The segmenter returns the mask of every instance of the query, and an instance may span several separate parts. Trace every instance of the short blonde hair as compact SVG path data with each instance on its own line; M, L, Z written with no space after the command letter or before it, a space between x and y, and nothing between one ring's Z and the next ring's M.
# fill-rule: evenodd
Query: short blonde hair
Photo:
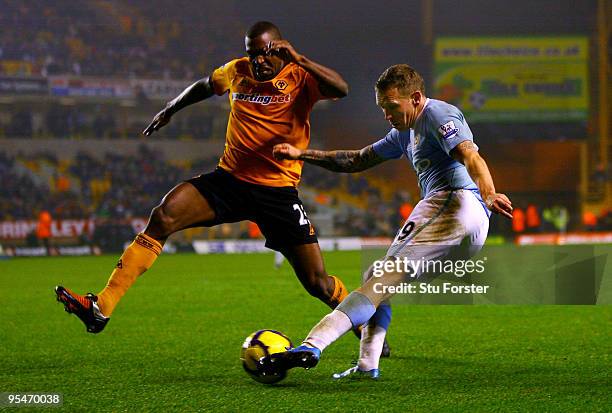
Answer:
M381 74L376 83L375 87L378 92L384 92L393 88L397 88L400 94L408 96L414 92L419 91L424 94L425 92L424 80L420 74L410 66L406 64L397 64L388 68Z

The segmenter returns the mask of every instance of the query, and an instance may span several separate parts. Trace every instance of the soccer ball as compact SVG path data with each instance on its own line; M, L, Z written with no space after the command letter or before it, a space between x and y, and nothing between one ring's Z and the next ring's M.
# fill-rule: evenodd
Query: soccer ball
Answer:
M244 369L251 378L261 383L269 384L276 383L282 380L286 377L286 371L276 373L272 374L262 371L260 361L263 357L283 352L293 347L289 338L283 334L274 330L265 329L254 332L246 338L242 346L240 358Z

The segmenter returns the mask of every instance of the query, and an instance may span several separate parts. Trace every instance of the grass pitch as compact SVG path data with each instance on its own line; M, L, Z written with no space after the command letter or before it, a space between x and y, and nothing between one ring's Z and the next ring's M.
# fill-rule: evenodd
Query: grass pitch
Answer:
M0 262L0 392L61 392L64 398L63 411L127 411L405 411L609 411L611 404L611 306L420 306L396 305L389 337L393 356L381 362L381 380L333 382L330 374L348 368L358 353L358 342L350 333L329 348L314 371L292 370L286 380L270 387L251 380L243 371L239 361L240 347L245 336L263 327L281 330L297 343L328 310L323 304L305 294L286 262L280 271L272 270L272 254L214 256L162 255L148 273L141 277L119 305L105 331L98 335L88 334L76 316L66 314L54 298L53 287L58 283L80 292L101 290L118 257L14 259ZM351 289L358 285L361 260L358 252L326 253L327 270L342 277Z

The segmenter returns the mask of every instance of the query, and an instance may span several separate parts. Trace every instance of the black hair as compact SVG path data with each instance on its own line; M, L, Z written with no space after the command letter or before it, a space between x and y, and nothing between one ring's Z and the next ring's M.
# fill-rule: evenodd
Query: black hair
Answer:
M246 38L253 39L263 34L264 33L269 32L273 33L277 35L279 39L282 38L280 31L277 26L270 22L266 21L259 21L251 26L246 33Z

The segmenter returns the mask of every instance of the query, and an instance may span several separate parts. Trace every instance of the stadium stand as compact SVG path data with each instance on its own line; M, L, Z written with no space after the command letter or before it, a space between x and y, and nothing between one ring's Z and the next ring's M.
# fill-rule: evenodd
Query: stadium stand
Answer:
M0 153L0 179L5 185L2 191L7 195L0 198L0 221L35 219L42 209L49 210L54 219L90 219L122 221L135 217L146 219L151 209L172 186L181 181L202 172L214 169L217 157L203 158L177 165L164 159L163 154L152 150L146 145L141 145L138 156L123 155L109 151L100 160L86 153L78 153L71 161L59 160L51 153L13 157ZM339 175L312 167L305 167L302 189L306 207L310 214L333 214L334 236L391 236L403 221L401 210L402 205L413 202L408 192L396 193L389 200L383 197L384 188L377 186L365 176ZM538 215L543 225L526 230L526 223L521 224L520 233L575 230L582 229L582 218L562 204L543 204ZM593 223L583 229L600 230L611 229L610 213L606 212ZM510 236L516 235L511 224L500 226L493 224L492 233ZM213 231L212 236L238 237L245 229L237 226L233 231ZM530 198L516 194L515 198L519 207Z
M130 76L160 78L191 79L204 69L233 57L233 50L226 38L241 39L243 25L238 21L233 25L221 24L207 17L208 10L193 3L183 1L170 8L151 7L148 1L125 1L111 2L78 0L74 1L61 0L49 2L39 0L26 2L2 0L0 4L0 59L14 63L10 65L0 65L0 74L44 76L62 74L90 76L119 77ZM194 30L198 37L207 41L193 42ZM231 2L223 2L222 9L232 8ZM219 61L209 62L205 59L214 55Z
M236 19L231 25L208 18L209 10L191 2L179 0L173 8L157 8L142 0L108 2L104 1L58 0L53 2L0 0L0 78L5 81L0 88L0 138L53 139L69 145L70 140L103 139L136 139L164 101L173 96L201 74L241 53L240 39L247 24ZM160 152L143 145L135 157L110 150L99 158L82 151L70 159L58 159L57 152L11 155L0 152L0 179L3 184L3 195L0 199L0 221L34 220L42 209L49 210L54 219L91 219L122 222L131 217L146 218L150 210L173 185L196 174L214 169L217 154L208 158L168 161ZM301 188L307 211L312 215L330 218L331 235L392 237L418 199L418 194L399 190L374 174L340 175L305 165ZM605 209L599 214L582 214L573 193L565 197L541 192L520 193L509 190L509 194L524 214L525 222L491 221L491 234L513 237L517 234L582 230L595 231L612 229L612 213ZM155 138L223 140L227 113L223 101L188 108L157 134ZM605 165L599 164L592 169L590 197L600 199L602 187L612 179ZM523 186L524 178L514 170L515 165L495 163L499 175L514 177L516 189ZM248 233L245 227L224 228L203 234L208 237L230 237ZM227 10L237 7L233 1L212 0L210 9ZM493 132L475 127L477 135L498 138ZM567 130L565 125L562 130L548 129L555 137L563 137ZM559 149L560 155L572 153L572 149ZM486 148L485 153L492 153L497 148Z

